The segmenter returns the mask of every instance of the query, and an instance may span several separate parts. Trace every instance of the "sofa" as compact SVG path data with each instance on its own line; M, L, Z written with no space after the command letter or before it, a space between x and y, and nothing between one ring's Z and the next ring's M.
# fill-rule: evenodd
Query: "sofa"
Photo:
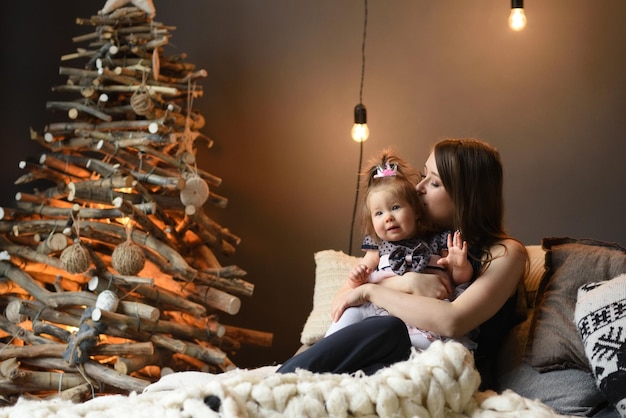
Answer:
M626 249L617 244L595 240L564 237L543 238L541 245L527 245L529 265L523 281L524 294L522 306L525 319L515 326L505 338L498 360L498 377L495 389L500 392L510 390L526 398L539 400L563 415L604 417L626 417L626 397ZM330 323L330 303L335 292L358 259L335 250L324 250L314 254L316 271L312 310L306 320L301 335L302 350L322 338ZM601 386L602 378L606 384Z

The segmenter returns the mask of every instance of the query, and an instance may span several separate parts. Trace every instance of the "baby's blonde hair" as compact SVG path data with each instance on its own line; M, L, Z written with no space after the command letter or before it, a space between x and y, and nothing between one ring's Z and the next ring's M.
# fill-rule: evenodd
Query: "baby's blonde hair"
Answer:
M370 193L382 187L390 188L398 198L408 203L415 213L417 222L417 234L424 234L428 229L421 220L422 216L422 205L415 187L422 177L417 170L409 166L407 162L396 155L389 149L385 149L379 156L371 159L367 168L361 173L361 224L364 235L368 235L377 240L379 240L375 232L368 205L368 198ZM375 177L378 173L379 169L389 166L396 166L396 174L392 176Z

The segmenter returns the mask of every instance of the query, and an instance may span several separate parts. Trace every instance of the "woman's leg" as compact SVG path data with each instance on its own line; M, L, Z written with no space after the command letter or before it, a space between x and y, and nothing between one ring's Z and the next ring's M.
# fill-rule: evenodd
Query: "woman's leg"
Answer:
M305 351L287 360L276 372L283 373L293 372L299 368L318 373L330 372L335 373L352 373L362 369L368 375L375 373L379 369L399 361L407 360L410 354L411 344L405 323L396 317L390 316L378 316L368 318L340 330L319 341Z

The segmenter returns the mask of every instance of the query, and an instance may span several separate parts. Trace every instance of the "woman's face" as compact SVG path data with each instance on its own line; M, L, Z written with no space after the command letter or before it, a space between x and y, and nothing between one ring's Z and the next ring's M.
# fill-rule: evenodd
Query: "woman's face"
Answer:
M436 226L447 229L452 229L453 219L453 203L448 193L444 187L438 172L435 159L434 152L430 154L425 164L422 180L417 184L416 189L420 197L424 207L424 214L426 218Z

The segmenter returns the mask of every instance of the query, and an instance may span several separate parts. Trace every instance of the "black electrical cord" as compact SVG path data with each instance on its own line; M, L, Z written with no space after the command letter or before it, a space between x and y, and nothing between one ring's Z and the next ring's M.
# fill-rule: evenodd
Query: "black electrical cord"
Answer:
M357 175L355 198L354 203L351 221L349 248L348 254L352 256L352 248L355 222L359 196L360 176L362 168L363 152L363 141L359 141L360 152L359 150L359 159ZM368 11L368 1L364 0L364 23L362 43L361 54L362 58L361 75L359 95L359 105L362 105L362 100L365 69L365 52Z

